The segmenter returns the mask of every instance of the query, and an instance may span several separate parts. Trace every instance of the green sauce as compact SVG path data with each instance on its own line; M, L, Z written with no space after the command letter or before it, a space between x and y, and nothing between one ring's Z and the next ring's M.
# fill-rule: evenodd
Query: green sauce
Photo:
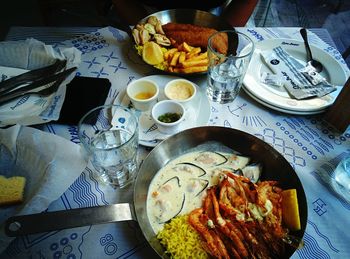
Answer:
M160 121L166 123L171 123L175 122L181 118L182 114L176 113L166 113L164 114L159 116L158 119Z

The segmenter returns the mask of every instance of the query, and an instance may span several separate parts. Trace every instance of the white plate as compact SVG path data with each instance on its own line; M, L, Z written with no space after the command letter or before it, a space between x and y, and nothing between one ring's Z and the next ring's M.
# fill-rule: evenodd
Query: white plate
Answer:
M270 108L285 111L290 111L299 113L313 113L322 112L324 109L333 104L341 89L341 87L337 87L337 90L327 95L320 98L315 98L304 100L299 100L290 98L287 92L282 88L275 88L261 83L260 76L262 72L271 72L262 59L260 53L264 50L270 50L278 46L282 46L288 53L302 63L306 64L306 55L304 43L300 41L288 39L269 39L257 43L256 48L254 52L244 80L243 90L246 90L249 95L254 95L263 105L270 105ZM343 68L331 55L321 49L311 45L313 56L323 64L324 68L321 74L323 76L332 84L339 86L343 86L347 79L345 70Z
M289 114L298 115L312 115L321 113L325 111L325 110L307 111L298 111L285 109L279 108L281 107L274 106L270 104L265 102L258 98L253 94L246 89L245 88L245 92L252 98L256 101L265 106L271 109L281 112Z
M185 130L185 129L207 125L210 115L211 111L210 107L210 103L206 95L205 89L200 87L195 84L197 89L197 93L196 97L192 101L191 106L187 110L187 114L184 120L179 128L179 131ZM157 127L154 122L151 116L151 111L142 112L135 110L137 115L139 118L139 144L144 146L153 147L169 136L158 131ZM160 90L158 98L158 101L166 99L164 92L164 88L167 83L171 80L175 79L179 79L179 77L172 76L166 75L154 75L150 76L144 77L144 79L156 81L159 86ZM122 105L126 106L130 106L130 100L126 93L121 102Z

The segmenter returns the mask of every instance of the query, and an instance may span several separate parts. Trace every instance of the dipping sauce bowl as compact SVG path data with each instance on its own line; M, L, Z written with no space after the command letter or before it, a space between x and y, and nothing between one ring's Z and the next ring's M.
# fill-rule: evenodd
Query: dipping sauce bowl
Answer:
M156 82L149 80L144 79L140 78L142 79L135 80L130 83L127 87L126 92L132 103L135 109L139 110L144 111L150 110L152 107L157 101L158 96L159 92L159 87Z
M164 89L164 93L167 99L172 100L174 100L180 103L185 106L185 109L189 107L190 103L194 98L197 92L196 87L191 81L184 79L174 79L176 80L172 80L167 83Z
M154 105L151 113L152 117L156 124L160 132L166 134L173 134L177 132L181 123L185 117L185 109L183 105L175 101L171 100L163 100Z

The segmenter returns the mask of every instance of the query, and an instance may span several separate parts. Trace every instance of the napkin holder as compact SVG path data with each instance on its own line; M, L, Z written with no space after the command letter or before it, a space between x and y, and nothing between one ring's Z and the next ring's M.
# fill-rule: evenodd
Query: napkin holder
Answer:
M339 94L334 103L328 110L325 114L324 119L326 121L336 128L338 131L343 132L346 130L350 123L350 76L342 89Z

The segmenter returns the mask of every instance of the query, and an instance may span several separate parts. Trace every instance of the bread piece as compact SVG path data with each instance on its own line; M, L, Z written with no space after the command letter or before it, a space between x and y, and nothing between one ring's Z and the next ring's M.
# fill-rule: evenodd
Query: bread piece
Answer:
M0 206L17 204L23 202L23 198L25 185L26 181L25 177L16 176L8 178L5 177L0 175Z

